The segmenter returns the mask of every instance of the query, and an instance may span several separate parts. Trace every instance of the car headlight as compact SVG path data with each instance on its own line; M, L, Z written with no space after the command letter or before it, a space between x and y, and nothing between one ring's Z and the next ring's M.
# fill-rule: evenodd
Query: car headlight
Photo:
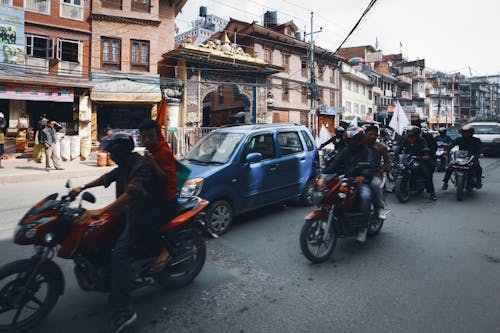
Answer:
M203 178L194 178L186 181L181 191L181 196L186 196L184 197L193 196L197 196L201 192L204 180Z

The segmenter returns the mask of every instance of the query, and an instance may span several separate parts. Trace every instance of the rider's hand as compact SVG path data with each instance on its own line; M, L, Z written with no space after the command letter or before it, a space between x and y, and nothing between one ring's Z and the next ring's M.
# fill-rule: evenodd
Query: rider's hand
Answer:
M74 197L78 196L81 191L82 193L83 187L76 187L72 189L71 189L69 193L70 196Z
M364 182L365 178L362 176L357 176L354 180L355 183L359 184Z
M103 211L99 209L97 210L87 210L82 214L78 220L79 225L80 224L84 224L83 223L90 219L99 217L103 212Z

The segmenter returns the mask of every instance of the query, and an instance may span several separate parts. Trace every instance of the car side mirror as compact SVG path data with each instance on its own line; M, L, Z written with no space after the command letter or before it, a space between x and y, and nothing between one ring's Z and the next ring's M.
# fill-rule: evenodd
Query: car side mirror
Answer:
M96 199L94 195L88 192L84 192L82 195L82 200L92 203L95 203L96 201Z
M262 154L257 152L253 153L249 153L246 157L245 159L247 163L256 163L261 161L262 159Z

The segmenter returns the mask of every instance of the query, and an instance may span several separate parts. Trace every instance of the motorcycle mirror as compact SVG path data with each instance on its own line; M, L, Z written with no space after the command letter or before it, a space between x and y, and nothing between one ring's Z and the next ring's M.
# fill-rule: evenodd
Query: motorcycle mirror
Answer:
M88 192L84 192L82 195L82 200L92 203L95 203L96 201L96 200L95 196Z
M68 179L66 183L65 187L69 189L70 188L72 188L72 185L71 180Z

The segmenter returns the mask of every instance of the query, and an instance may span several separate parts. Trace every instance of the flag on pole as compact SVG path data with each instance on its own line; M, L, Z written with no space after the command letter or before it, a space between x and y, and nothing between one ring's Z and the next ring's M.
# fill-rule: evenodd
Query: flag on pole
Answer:
M348 128L351 127L358 127L358 121L357 116L355 116L348 126Z
M402 135L404 128L410 125L410 122L408 118L404 112L399 102L400 101L397 101L395 110L393 114L392 118L389 124L389 127L393 128L399 135Z
M162 98L159 107L158 106L156 121L160 128L160 140L165 141L165 138L162 127L163 127L164 123L165 116L166 112L166 97L162 95Z

